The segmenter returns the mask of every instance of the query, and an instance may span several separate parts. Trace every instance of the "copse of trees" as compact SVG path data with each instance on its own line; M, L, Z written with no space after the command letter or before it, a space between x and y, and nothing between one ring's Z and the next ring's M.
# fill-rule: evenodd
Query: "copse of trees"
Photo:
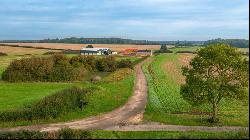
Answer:
M172 51L168 49L166 44L161 45L161 48L160 49L155 51L154 53L156 54L161 53L172 53Z
M16 60L10 63L6 70L2 73L2 79L6 81L13 82L37 81L49 82L70 81L78 81L83 80L84 76L89 72L113 72L120 68L131 68L134 66L130 60L124 60L118 61L112 56L107 56L102 58L98 58L93 56L73 56L71 59L62 54L55 54L49 57L37 57L25 58L20 60Z
M219 38L217 39L209 40L204 42L204 44L205 46L215 44L221 43L230 45L231 46L239 48L249 48L249 40L241 39L223 39Z
M65 55L61 54L57 54L47 58L41 57L37 57L25 58L20 60L16 60L12 61L5 71L4 71L2 75L2 79L11 82L16 82L35 81L53 82L66 81L73 81L82 80L84 76L85 72L85 68L81 66L75 67L72 66L69 62L69 60Z
M94 48L93 45L87 45L86 48Z
M226 44L213 44L215 45L210 45L203 49L199 50L197 56L190 61L190 67L183 67L183 75L186 76L186 84L181 85L181 94L183 98L193 105L197 105L206 104L211 105L212 109L212 114L211 121L215 123L218 119L217 116L219 103L225 98L232 99L243 99L247 97L247 88L249 85L249 65L247 59L242 57L240 53L237 49L230 46Z

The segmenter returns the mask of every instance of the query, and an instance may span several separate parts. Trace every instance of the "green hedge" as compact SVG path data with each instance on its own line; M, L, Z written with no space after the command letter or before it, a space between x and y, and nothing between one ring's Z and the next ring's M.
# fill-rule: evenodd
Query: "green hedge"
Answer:
M80 67L76 67L70 64L69 60L65 55L59 54L57 54L50 57L37 57L25 58L20 60L16 60L12 61L5 71L3 72L2 77L3 80L11 82L15 82L36 81L42 81L44 82L49 81L53 82L64 81L73 81L82 80L86 71L84 67L78 66Z
M23 108L24 109L15 110L11 110L3 112L0 113L0 121L4 122L13 121L30 121L40 119L46 119L55 118L62 114L78 109L83 105L82 107L87 104L87 94L92 93L94 89L82 89L74 87L72 88L63 90L56 93L54 95L48 96L44 98L40 101L31 106Z

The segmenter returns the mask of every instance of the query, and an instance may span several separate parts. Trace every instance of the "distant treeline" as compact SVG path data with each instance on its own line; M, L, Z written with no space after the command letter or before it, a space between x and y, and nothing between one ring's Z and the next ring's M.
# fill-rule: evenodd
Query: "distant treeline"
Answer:
M224 43L229 45L232 46L239 48L249 48L249 40L243 39L223 39L219 38L217 39L209 40L204 42L204 45L207 45L219 43Z
M126 39L118 38L81 38L72 37L68 38L64 38L62 39L55 38L57 39L51 39L35 40L6 40L0 41L0 43L60 43L85 44L129 44L146 45L158 45L162 44L171 45L180 45L184 46L189 45L201 45L205 42L203 41L157 41L139 40Z

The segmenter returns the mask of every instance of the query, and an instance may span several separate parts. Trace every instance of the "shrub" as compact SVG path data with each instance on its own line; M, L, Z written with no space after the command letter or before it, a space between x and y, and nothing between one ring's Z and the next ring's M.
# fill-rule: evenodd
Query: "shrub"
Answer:
M84 66L84 68L90 72L92 72L96 71L96 66L95 57L91 56L73 56L70 60L70 64L74 66L74 67L78 67L82 65Z
M7 56L7 54L2 52L0 52L0 56Z
M132 70L133 66L133 63L128 59L124 59L118 62L118 68L131 68Z
M106 63L104 58L100 58L96 60L96 69L101 72L105 72L108 71L108 67L107 63Z
M108 56L104 58L103 57L105 64L106 62L107 68L106 72L115 72L113 71L117 70L117 62L114 56Z
M76 87L68 89L67 89L60 91L53 95L45 97L40 101L36 103L32 106L17 110L13 110L2 112L0 114L0 121L5 121L3 122L10 121L18 121L23 120L25 121L41 119L55 118L62 114L67 113L81 107L84 107L81 105L86 105L88 101L87 100L87 94L91 93L95 90L90 88L86 89L74 88ZM83 102L80 101L82 100Z
M65 129L60 129L59 131L53 132L48 132L30 131L24 130L20 131L6 132L0 132L0 139L90 139L92 138L91 133L87 131L78 130L74 130L67 128L63 128Z
M11 82L16 82L35 81L66 81L71 81L82 80L85 74L86 70L81 66L75 67L71 65L68 58L64 55L60 54L56 54L48 58L40 57L24 58L24 59L12 61L8 68L3 72L2 79Z
M32 131L22 130L24 131L8 132L0 132L0 139L44 139L47 133L44 133L36 131Z
M51 59L47 58L31 57L33 58L27 58L19 60L12 61L9 66L3 73L2 79L10 82L27 81L45 81L48 79L48 75L52 72L53 66L53 62Z

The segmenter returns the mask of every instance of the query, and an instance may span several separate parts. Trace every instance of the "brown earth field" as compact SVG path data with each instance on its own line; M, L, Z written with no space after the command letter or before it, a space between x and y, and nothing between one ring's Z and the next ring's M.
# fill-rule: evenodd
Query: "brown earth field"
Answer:
M42 49L26 48L21 48L6 46L0 46L0 52L7 53L9 55L23 55L25 54L30 55L28 54L33 55L38 54L42 54L49 51L50 50Z
M41 47L46 48L61 49L65 49L80 50L82 48L87 46L88 45L92 45L96 48L110 48L111 50L118 51L122 51L129 48L141 49L145 49L156 50L160 49L160 45L143 45L125 44L74 44L56 43L1 43L4 44L8 44L15 45L26 46ZM169 45L168 47L174 47L170 45Z

